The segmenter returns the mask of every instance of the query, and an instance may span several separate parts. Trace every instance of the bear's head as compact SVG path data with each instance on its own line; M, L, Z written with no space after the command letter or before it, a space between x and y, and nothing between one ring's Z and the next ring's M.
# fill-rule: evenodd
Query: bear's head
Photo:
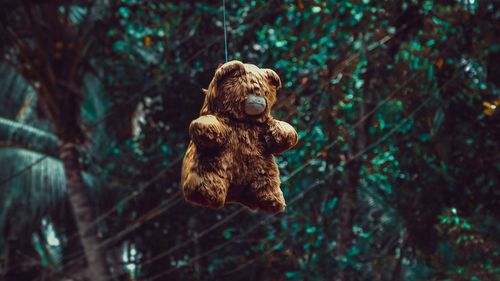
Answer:
M270 112L271 108L275 102L277 90L281 87L281 82L279 76L272 69L262 69L252 64L244 64L239 61L230 61L218 68L207 90L204 90L205 94L205 101L201 111L201 115L210 114L228 118L232 120L241 121L246 121L262 123L271 117Z

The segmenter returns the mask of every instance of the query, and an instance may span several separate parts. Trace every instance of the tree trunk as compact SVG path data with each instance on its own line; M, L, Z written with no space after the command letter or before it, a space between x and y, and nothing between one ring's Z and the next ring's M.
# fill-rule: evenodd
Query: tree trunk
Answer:
M99 248L99 240L96 227L92 224L95 218L93 213L88 189L85 184L81 172L81 167L79 161L79 153L76 148L76 144L69 142L63 142L60 148L60 157L63 162L67 184L67 191L72 208L82 246L83 246L88 268L88 278L93 281L105 281L108 277L108 270L104 253Z
M357 194L357 180L353 181L351 176L347 181L347 186L341 193L339 204L339 212L340 216L339 221L339 229L337 234L336 249L335 253L337 258L341 258L347 254L347 250L351 247L353 238L353 232L352 230L353 226L354 210L356 202ZM336 275L334 281L346 281L345 269L341 268ZM349 172L352 174L356 174L359 170L358 166Z
M340 193L339 210L339 229L337 234L336 249L335 253L337 258L341 258L346 255L353 242L354 236L353 229L353 225L357 200L357 191L360 179L360 169L363 163L362 157L358 157L351 162L345 170L344 179L346 186ZM352 149L349 158L357 157L359 153L365 150L367 141L366 126L366 119L356 127L354 140L351 145ZM358 121L363 119L367 111L365 99L370 99L371 77L371 72L369 69L366 74L365 81L367 81L363 90L364 95L361 100L358 113ZM333 279L336 281L346 281L352 278L345 274L347 270L341 268Z

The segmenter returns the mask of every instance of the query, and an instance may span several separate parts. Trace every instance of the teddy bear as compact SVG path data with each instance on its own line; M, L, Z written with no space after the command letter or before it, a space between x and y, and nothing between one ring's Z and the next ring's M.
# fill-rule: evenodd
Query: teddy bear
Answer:
M238 203L252 210L260 210L275 213L284 211L286 206L284 197L280 187L279 171L274 155L279 154L293 147L298 141L297 131L289 124L272 118L270 110L276 100L277 90L281 88L281 80L275 71L236 61L231 61L224 64L217 69L208 89L204 90L205 98L199 117L190 123L189 130L190 141L182 164L181 184L185 200L195 205L217 209L222 207L227 203Z

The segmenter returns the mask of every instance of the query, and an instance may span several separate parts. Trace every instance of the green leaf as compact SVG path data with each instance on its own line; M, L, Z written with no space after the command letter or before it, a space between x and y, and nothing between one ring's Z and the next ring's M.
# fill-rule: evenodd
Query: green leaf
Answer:
M118 9L118 12L122 17L127 18L130 16L130 10L126 7L123 6Z
M291 271L289 272L285 272L285 277L290 278L297 278L299 276L299 272L295 271Z
M338 202L338 197L334 197L331 201L330 199L326 206L326 210L333 210L337 204Z
M315 226L311 226L306 228L306 233L311 234L311 233L315 233L317 229Z
M235 228L231 227L226 229L223 231L223 235L227 240L231 239L232 235L236 230Z

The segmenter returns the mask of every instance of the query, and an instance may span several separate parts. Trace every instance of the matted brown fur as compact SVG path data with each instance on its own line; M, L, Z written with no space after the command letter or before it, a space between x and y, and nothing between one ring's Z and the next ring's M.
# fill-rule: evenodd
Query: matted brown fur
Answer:
M244 64L238 61L230 61L219 68L205 93L205 101L199 117L190 123L189 132L191 139L183 162L181 184L185 199L193 204L213 208L221 208L227 203L239 203L253 210L258 209L271 212L283 212L286 205L280 186L279 171L273 154L279 154L293 147L297 142L298 136L293 127L287 123L273 119L270 110L276 99L276 93L282 84L277 74L269 69L261 69L251 64ZM267 105L263 113L255 116L245 114L244 104L249 94L264 97Z

